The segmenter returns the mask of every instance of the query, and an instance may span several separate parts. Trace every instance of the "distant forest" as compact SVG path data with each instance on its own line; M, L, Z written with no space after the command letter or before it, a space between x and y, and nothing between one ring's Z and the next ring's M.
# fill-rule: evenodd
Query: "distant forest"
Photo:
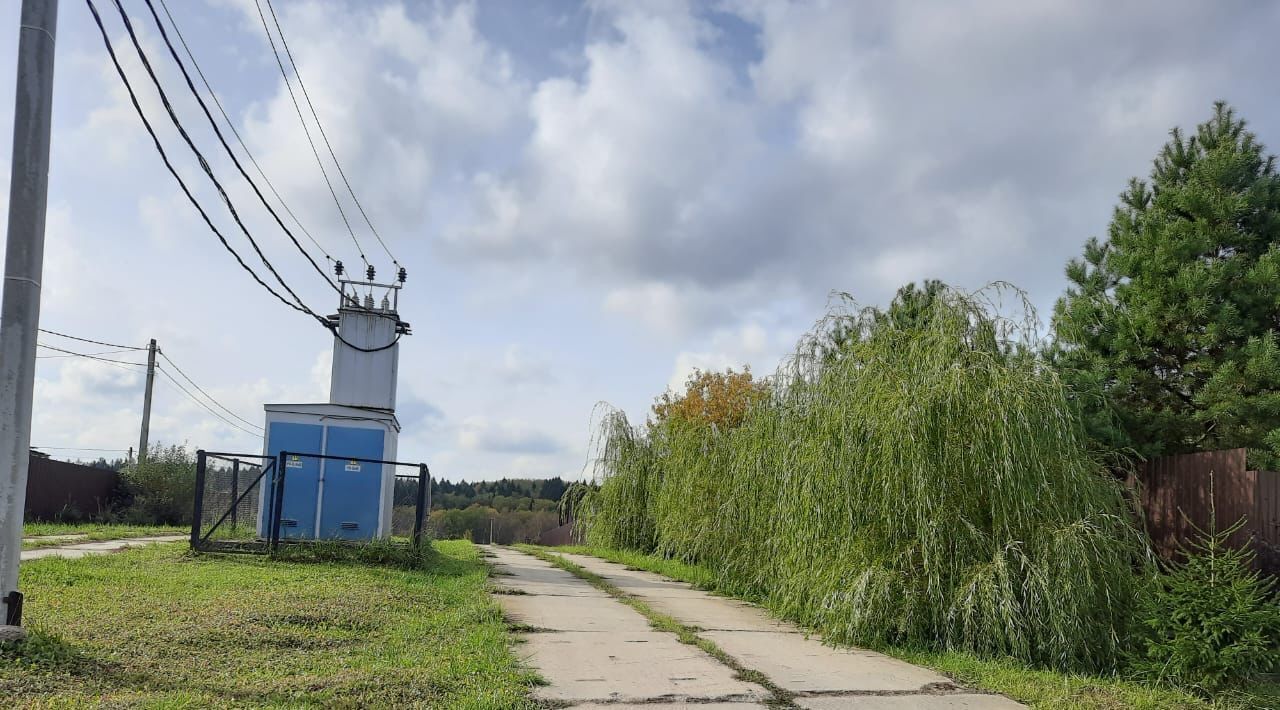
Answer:
M432 490L432 510L462 510L475 506L494 509L499 512L532 511L556 511L559 500L569 485L559 476L548 479L507 479L469 483L465 480L455 483L445 480L434 480ZM398 479L396 485L396 505L414 505L413 497L416 491L416 482L410 479Z

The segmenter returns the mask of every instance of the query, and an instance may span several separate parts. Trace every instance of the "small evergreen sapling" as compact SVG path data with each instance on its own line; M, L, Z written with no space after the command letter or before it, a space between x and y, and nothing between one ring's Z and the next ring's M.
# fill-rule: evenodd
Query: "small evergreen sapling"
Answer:
M1198 538L1185 549L1186 559L1158 578L1138 609L1141 627L1132 667L1140 676L1210 695L1238 685L1259 674L1280 668L1280 605L1273 580L1250 568L1255 553L1247 549L1232 549L1226 542L1245 523L1243 519L1222 532L1197 530Z

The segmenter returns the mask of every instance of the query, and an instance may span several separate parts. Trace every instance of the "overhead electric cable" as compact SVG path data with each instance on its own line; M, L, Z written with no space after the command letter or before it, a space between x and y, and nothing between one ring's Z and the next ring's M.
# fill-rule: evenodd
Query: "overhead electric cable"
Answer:
M259 429L263 428L256 424L240 416L219 402L196 383L160 349L159 353L163 359L191 385L211 402L228 414L242 422L250 426Z
M355 246L361 260L367 267L369 263L366 258L358 239L355 235L327 172L303 115L282 60L268 25L259 0L254 0L265 32L294 107L308 142L345 227Z
M36 359L42 359L63 358L77 356L85 356L92 357L130 352L137 350L136 348L129 348L127 349L110 350L92 353L81 353L53 355L38 355Z
M301 222L277 190L257 161L240 135L234 123L227 113L200 67L164 0L160 0L161 6L206 89L240 145L273 194L298 227L321 252L326 260L333 261L332 257Z
M248 272L255 281L277 299L289 307L317 318L328 327L327 323L308 309L288 300L269 285L248 265L216 226L179 174L170 160L153 127L143 111L137 96L120 63L98 11L92 0L85 0L93 16L113 65L129 95L131 103L152 140L155 147L167 169L177 182L187 199L196 209L206 224L219 240L224 248L233 256L241 268ZM201 163L207 169L207 164Z
M111 343L74 336L40 327L39 331L47 334L69 339L103 346L106 347L119 348L127 350L146 350L146 347L131 346Z
M204 409L224 423L242 432L256 437L261 436L261 432L251 431L240 426L211 408L205 403L194 396L165 370L164 368L157 366L156 370L162 374L175 386L192 401L204 408Z
M332 289L341 295L343 291L315 261L299 242L272 207L254 181L247 173L223 135L216 121L195 85L184 63L178 55L174 46L170 40L164 25L154 7L152 0L145 0L162 38L175 62L178 66L186 82L188 88L199 104L224 149L233 162L240 173L249 184L260 201L291 241ZM187 52L210 94L221 111L221 105L217 100L216 96L192 55L188 47ZM222 111L223 116L238 139L238 133L226 113ZM256 167L257 165L247 147L242 140L240 144ZM259 172L274 192L274 188L259 166ZM355 305L362 310L373 313L378 313L357 304ZM175 23L174 29L178 34L180 40L183 39ZM332 260L330 256L321 249L326 259ZM281 200L287 211L289 207ZM299 227L306 231L299 222ZM187 47L184 39L183 46ZM165 3L161 0L162 7ZM279 198L278 192L275 197Z
M211 166L203 154L196 146L178 117L150 62L149 58L138 39L129 17L120 0L113 0L137 54L157 91L171 121L190 149L197 158L203 170L214 185L232 217L263 263L276 280L304 311L320 319L302 300L284 280L264 254L244 223L226 191L213 173Z
M91 354L81 353L51 346L41 343L37 343L37 347L55 351L71 356L76 356L99 361L121 365L128 365L142 367L146 367L146 363L138 363L106 358Z
M281 25L271 0L266 0L274 24L302 92L328 151L349 193L369 228L386 254L392 261L395 266L400 267L399 263L389 249L372 223L361 203L357 197L332 147L307 90L299 69L291 53ZM259 12L261 15L261 8L259 4Z
M316 247L323 254L325 259L332 262L333 258L302 223L277 190L257 161L238 131L234 123L227 113L200 67L164 0L160 0L161 6L206 89L240 145L266 184L296 225Z
M60 450L67 451L75 451L80 452L84 451L101 452L122 452L129 451L129 449L101 448L73 447L56 447L32 445L29 448L40 450L45 450L56 451Z
M145 0L161 37L168 49L174 61L178 66L184 78L188 88L197 101L219 141L237 169L248 183L259 200L275 220L280 227L286 234L298 250L307 260L318 274L332 287L336 290L339 289L329 276L327 271L321 268L294 235L264 196L262 192L254 181L249 175L226 140L216 120L212 114L200 93L196 87L190 74L187 70L186 66L179 56L174 46L170 40L167 32L151 0ZM248 157L253 160L251 152ZM198 64L196 65L197 72L199 70ZM222 115L226 118L225 110ZM247 146L245 147L246 154L248 152ZM240 145L244 147L243 140ZM231 129L235 131L233 124ZM275 197L279 198L278 192ZM116 6L120 7L118 1ZM203 74L201 71L201 76L203 79ZM259 171L261 174L261 169L259 166ZM269 179L267 182L270 187ZM206 80L206 86L209 86ZM213 93L210 87L210 93ZM216 103L216 94L214 97ZM265 173L263 177L265 180ZM327 254L324 255L328 258Z
M197 149L177 117L143 51L122 6L115 0L116 7L121 14L135 47L160 95L171 120L198 159L204 172L214 184L235 220L268 269L295 300L291 302L263 280L253 268L249 266L217 227L175 168L149 119L145 115L136 92L123 69L98 10L92 0L85 0L94 20L114 68L130 98L131 104L151 139L166 168L178 184L187 199L197 211L205 223L240 266L261 286L283 304L313 318L345 345L361 352L378 352L394 346L403 334L398 330L392 341L383 346L368 348L352 344L338 332L337 326L305 305L284 282L262 252L244 224L240 220L228 196L201 152Z

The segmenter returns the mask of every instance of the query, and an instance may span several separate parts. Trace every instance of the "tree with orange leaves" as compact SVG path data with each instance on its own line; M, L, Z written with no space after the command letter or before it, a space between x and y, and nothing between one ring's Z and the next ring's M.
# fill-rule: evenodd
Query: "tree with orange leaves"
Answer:
M670 420L678 420L711 425L721 430L734 428L743 422L751 406L768 396L768 385L763 381L754 379L748 366L739 372L731 368L724 372L704 371L695 369L686 382L685 393L679 394L668 391L658 398L652 408L653 416L649 424L654 426Z

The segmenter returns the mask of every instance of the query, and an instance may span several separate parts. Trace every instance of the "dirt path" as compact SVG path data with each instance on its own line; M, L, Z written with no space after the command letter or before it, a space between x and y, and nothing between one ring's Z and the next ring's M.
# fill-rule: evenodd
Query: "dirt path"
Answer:
M112 553L126 548L156 543L182 541L189 538L185 535L161 535L79 543L56 546L44 547L21 551L20 561L25 561L49 557L79 558L87 555ZM47 537L42 539L51 539Z
M831 648L750 605L703 592L685 584L590 557L564 554L563 558L598 576L609 589L602 590L576 575L511 548L489 547L500 604L524 636L520 651L550 684L535 690L535 697L559 707L591 708L607 704L610 708L678 706L733 709L768 707L827 709L844 708L1008 710L1023 707L1007 698L965 691L935 672L865 650ZM633 606L638 606L659 621L659 628Z

